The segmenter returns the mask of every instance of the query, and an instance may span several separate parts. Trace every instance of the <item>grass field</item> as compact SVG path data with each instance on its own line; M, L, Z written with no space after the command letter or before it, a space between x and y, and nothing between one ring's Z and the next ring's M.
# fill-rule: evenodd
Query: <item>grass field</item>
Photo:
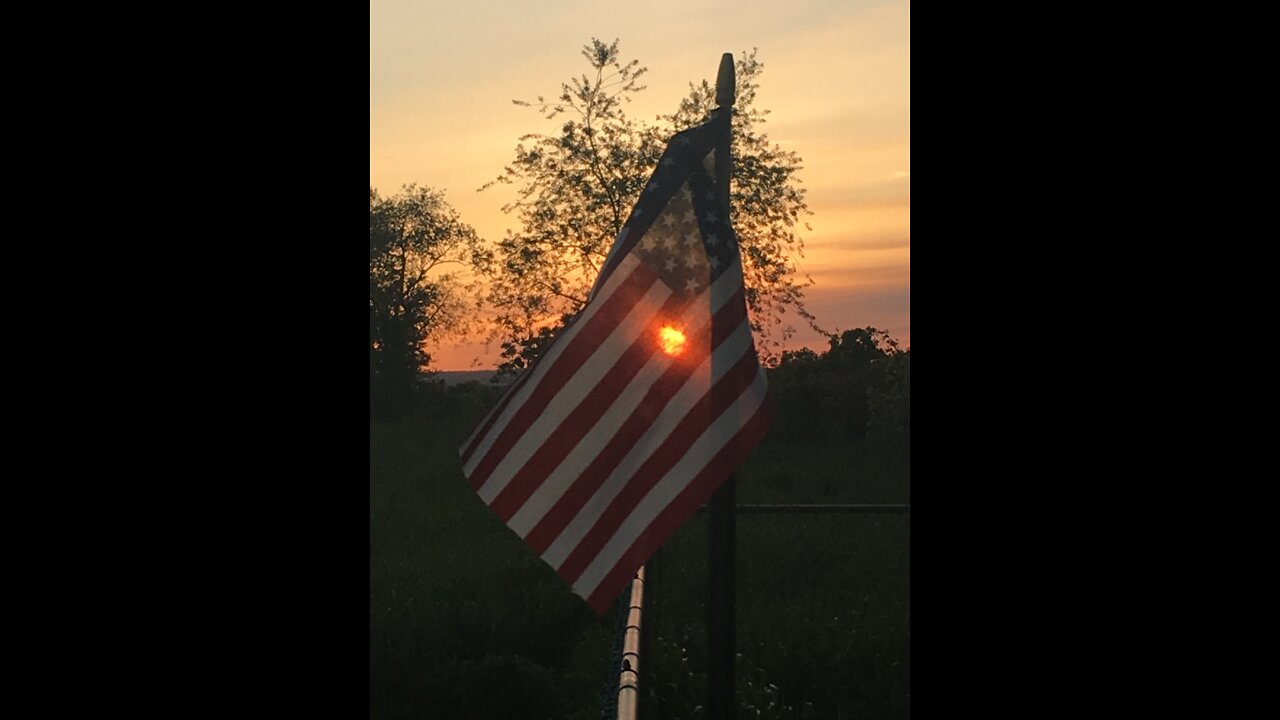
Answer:
M487 508L465 483L455 451L496 397L492 389L467 384L435 395L409 417L397 422L370 420L370 717L374 718L599 718L615 619L611 612L599 618ZM743 515L738 518L738 692L740 718L896 718L909 716L909 515ZM698 515L669 541L652 564L645 618L651 640L643 656L645 706L651 718L694 718L704 716L707 519ZM803 440L774 432L738 472L739 503L909 503L909 467L905 443L813 437Z

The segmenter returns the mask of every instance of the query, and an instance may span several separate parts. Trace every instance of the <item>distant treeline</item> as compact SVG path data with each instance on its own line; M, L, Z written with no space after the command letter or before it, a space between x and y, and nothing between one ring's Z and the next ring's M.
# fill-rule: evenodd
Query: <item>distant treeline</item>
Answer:
M785 351L778 366L769 373L770 386L774 396L776 412L771 434L786 436L822 435L858 439L874 434L885 439L894 438L909 439L910 417L910 350L902 350L888 332L866 327L831 336L829 349L820 354L806 348L796 351Z
M897 444L909 442L910 414L910 349L902 350L888 332L867 326L829 337L829 347L820 353L808 348L784 352L777 367L767 370L776 413L769 435L781 438L819 437L857 441L871 435ZM443 380L426 375L408 391L398 388L394 395L371 378L371 411L376 417L391 418L416 409L446 418L491 409L505 390L505 385L470 381L448 387Z

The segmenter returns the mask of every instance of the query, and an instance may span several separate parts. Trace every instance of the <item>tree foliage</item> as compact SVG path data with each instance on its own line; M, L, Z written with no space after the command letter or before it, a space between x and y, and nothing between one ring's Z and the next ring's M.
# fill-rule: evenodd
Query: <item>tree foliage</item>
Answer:
M774 432L800 437L832 434L845 440L855 440L872 434L909 443L910 419L910 350L903 351L887 331L866 327L829 335L829 349L819 354L808 348L783 352L778 365L770 374L770 385L778 405L778 416L785 420L774 424Z
M424 346L427 341L466 330L471 322L468 295L477 291L474 282L464 281L456 271L483 260L484 251L474 230L460 220L457 212L445 201L443 194L430 188L408 185L398 194L383 199L370 187L370 233L369 237L370 289L370 378L375 397L406 396L418 374L427 369L431 358Z
M735 59L736 100L733 107L730 200L732 222L742 250L745 293L753 329L763 341L762 355L771 363L779 360L776 349L794 330L783 323L786 312L791 311L817 330L815 319L804 306L804 288L813 283L808 277L799 282L794 257L803 257L803 240L795 229L810 212L798 174L802 167L799 155L773 144L761 129L770 111L756 107L755 102L763 67L754 49ZM690 94L682 100L676 112L663 118L673 133L704 122L716 106L714 85L705 80L690 85Z
M659 117L656 126L627 117L625 107L645 87L638 82L646 71L636 60L622 62L616 40L610 45L595 39L582 51L592 71L563 84L556 100L512 101L539 111L545 119L559 122L557 133L522 135L512 161L494 182L517 186L517 199L502 209L517 216L522 227L497 243L482 272L490 281L489 303L497 312L496 338L502 342L505 371L523 368L536 357L552 332L585 306L587 294L611 246L672 134L706 120L714 105L714 88L706 82L690 85L690 93L671 115ZM803 307L803 288L813 281L798 282L792 256L802 254L803 242L794 228L808 211L796 172L801 169L799 156L776 147L759 129L767 113L754 105L763 65L753 51L737 59L737 100L734 110L731 210L741 244L750 317L765 357L776 359L776 349L792 330L782 320L787 309L812 324L813 318Z

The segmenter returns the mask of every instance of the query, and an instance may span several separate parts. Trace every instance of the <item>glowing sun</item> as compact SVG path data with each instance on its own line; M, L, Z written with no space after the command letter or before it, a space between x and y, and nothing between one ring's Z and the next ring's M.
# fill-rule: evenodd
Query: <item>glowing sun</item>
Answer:
M661 349L667 354L671 356L677 356L683 351L686 340L685 336L681 331L669 326L665 326L660 329L659 334Z

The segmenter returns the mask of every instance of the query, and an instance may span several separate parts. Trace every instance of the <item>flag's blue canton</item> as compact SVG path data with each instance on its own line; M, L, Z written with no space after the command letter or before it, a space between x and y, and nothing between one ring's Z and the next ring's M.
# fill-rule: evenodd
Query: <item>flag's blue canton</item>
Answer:
M736 244L716 189L712 151L716 146L717 133L727 129L726 125L713 122L676 134L669 145L627 224L634 250L659 276L663 282L678 293L693 295L705 289L737 260Z

